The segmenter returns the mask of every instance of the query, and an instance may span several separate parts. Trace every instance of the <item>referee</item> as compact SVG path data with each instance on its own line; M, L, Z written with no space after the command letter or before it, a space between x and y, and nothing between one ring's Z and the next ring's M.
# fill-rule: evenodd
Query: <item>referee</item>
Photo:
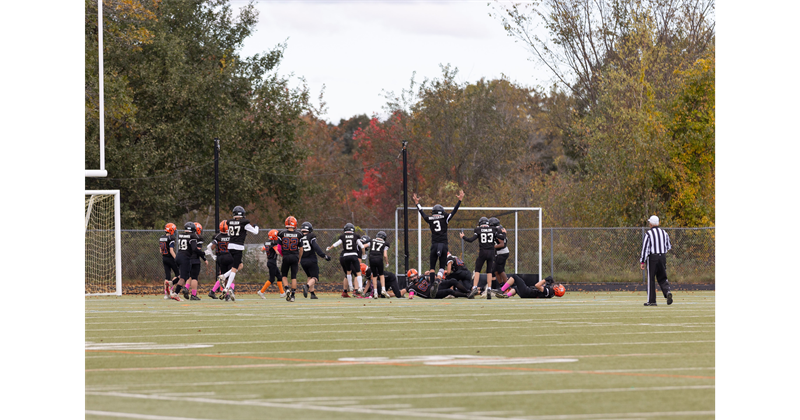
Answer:
M659 218L653 214L648 220L650 229L644 235L643 245L640 258L640 267L643 271L647 264L647 271L648 283L647 288L648 300L643 306L657 306L656 300L655 281L657 279L666 300L667 305L671 305L673 301L666 272L666 253L671 249L671 245L669 235L659 227Z

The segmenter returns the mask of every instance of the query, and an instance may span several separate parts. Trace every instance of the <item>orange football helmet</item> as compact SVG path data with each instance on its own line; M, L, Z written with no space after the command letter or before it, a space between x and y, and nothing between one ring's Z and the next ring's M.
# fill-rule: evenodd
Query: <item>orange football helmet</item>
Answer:
M292 228L296 229L297 227L297 221L295 217L293 216L289 216L285 221L285 226L288 230L288 228Z
M202 234L202 230L203 228L201 224L197 222L194 222L196 229L196 231L198 235Z
M364 275L366 274L367 266L365 263L361 263L360 266L361 274Z
M564 296L566 291L565 287L561 284L558 284L553 287L553 288L555 296L560 297Z
M165 226L165 232L171 235L172 235L176 232L177 228L175 224L173 223L167 223Z
M219 231L223 233L227 233L228 231L228 225L226 220L224 220L220 222L219 227Z
M417 270L412 268L413 269L407 270L409 271L405 274L407 278L418 277L419 274Z
M273 229L268 232L268 238L271 240L277 241L278 239L278 231L275 229Z

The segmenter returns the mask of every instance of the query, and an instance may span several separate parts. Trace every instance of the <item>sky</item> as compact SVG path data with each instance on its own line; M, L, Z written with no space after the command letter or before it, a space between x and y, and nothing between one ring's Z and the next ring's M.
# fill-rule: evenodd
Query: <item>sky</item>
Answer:
M315 103L324 85L324 100L328 109L323 118L334 124L358 114L385 116L383 91L400 94L403 89L408 89L412 75L417 82L441 76L440 64L458 68L458 82L474 82L482 78L493 79L503 75L523 86L552 85L551 74L530 60L531 55L522 44L507 35L499 19L488 15L497 11L497 5L488 6L489 0L475 1L438 1L432 2L410 1L376 2L352 1L261 1L256 4L260 16L255 34L246 40L240 55L249 56L269 50L286 41L288 49L277 73L305 78ZM233 1L234 7L241 7L247 2ZM301 83L295 79L295 87Z

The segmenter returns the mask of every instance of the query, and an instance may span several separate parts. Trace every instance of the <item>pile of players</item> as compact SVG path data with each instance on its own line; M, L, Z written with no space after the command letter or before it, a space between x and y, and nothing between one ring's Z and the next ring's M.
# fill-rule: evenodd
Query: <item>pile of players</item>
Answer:
M385 270L389 263L387 235L381 230L374 239L357 234L353 224L347 223L337 241L326 248L326 252L342 245L339 261L344 274L341 296L367 298L412 298L416 296L435 299L464 297L472 300L475 296L506 298L517 295L523 298L548 298L565 295L565 288L549 277L529 287L519 275L506 276L504 266L509 254L504 229L497 218L480 217L472 237L466 237L461 231L460 236L469 243L479 239L479 251L474 271L470 272L460 258L448 252L447 233L448 224L457 211L465 194L461 191L452 213L446 213L441 205L434 206L431 216L424 214L417 196L413 196L421 216L430 226L432 234L430 269L421 275L413 268L406 273L406 287L401 289L396 274ZM163 298L177 300L201 300L197 295L198 282L202 261L208 266L207 255L219 263L216 281L208 297L231 301L235 300L235 275L243 266L242 259L247 232L258 234L259 228L246 219L244 207L236 206L233 210L233 218L219 223L220 231L203 250L202 225L195 222L186 222L183 232L177 233L177 227L169 222L159 240L165 274ZM315 287L319 279L318 256L330 262L331 257L320 248L311 222L304 222L298 229L296 217L290 216L285 221L285 229L280 231L273 229L268 232L268 240L261 249L267 254L269 278L257 293L264 300L267 287L274 283L278 286L281 296L291 303L295 301L298 271L301 266L309 280L300 287L305 298L317 299ZM479 289L480 273L486 265L486 287ZM493 273L501 285L501 289L491 290ZM279 254L283 260L278 267ZM361 263L362 258L369 264ZM435 270L438 261L440 268Z

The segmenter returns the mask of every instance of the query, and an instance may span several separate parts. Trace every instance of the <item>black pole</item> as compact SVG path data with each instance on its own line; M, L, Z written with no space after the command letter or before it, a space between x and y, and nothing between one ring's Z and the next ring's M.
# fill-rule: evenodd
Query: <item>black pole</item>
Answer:
M402 141L403 171L403 182L404 204L404 264L405 262L403 275L409 271L409 255L408 250L409 246L408 229L408 197L407 190L408 192L407 179L407 141Z
M219 190L219 151L220 147L218 138L214 138L214 173L215 195L215 232L220 234L219 227L220 222L219 217L219 199L220 195ZM219 270L219 263L217 260L215 271L215 278Z

